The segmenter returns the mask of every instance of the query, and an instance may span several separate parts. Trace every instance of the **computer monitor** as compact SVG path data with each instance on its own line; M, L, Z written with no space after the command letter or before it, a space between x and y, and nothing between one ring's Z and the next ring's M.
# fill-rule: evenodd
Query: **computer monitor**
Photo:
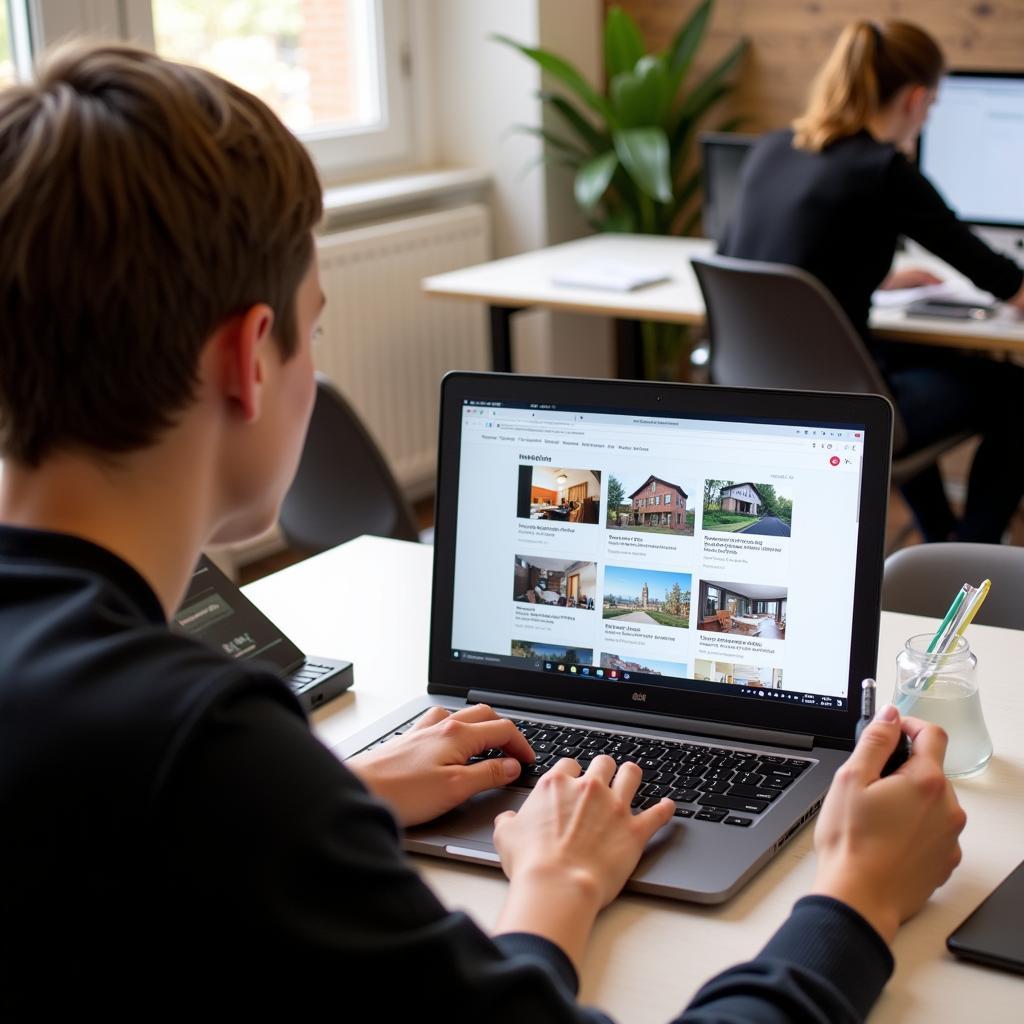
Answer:
M1020 171L1024 163L1024 73L1006 72L954 71L945 76L919 140L919 163L922 173L932 182L961 219L974 225L1024 230L1024 187Z
M751 147L758 137L747 133L709 132L700 134L703 176L703 228L705 236L720 242L733 211L739 192L742 167Z

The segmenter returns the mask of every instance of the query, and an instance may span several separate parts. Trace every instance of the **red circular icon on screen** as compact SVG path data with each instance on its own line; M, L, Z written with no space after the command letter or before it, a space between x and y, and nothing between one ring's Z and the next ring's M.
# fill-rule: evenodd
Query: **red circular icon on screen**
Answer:
M832 466L838 466L840 463L840 458L837 456L833 456L828 460Z

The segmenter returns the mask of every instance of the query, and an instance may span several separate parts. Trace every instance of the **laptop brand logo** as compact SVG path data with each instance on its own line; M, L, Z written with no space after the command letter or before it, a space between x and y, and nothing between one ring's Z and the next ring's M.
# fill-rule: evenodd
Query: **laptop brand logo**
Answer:
M634 692L632 695L632 700L639 702L645 702L647 697L646 693L638 692Z

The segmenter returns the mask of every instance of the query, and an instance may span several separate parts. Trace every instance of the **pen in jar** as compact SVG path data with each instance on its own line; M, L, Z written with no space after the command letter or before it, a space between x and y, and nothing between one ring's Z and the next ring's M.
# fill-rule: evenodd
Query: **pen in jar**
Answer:
M861 716L857 723L855 731L855 743L859 740L864 728L874 719L876 707L876 684L874 679L869 678L862 681L861 710ZM901 730L900 737L895 749L887 760L880 773L881 777L886 777L899 768L910 757L912 746L909 736Z

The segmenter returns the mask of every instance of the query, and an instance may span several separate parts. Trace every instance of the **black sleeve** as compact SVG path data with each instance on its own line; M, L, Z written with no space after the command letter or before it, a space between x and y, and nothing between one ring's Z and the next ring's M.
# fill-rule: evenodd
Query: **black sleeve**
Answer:
M181 974L210 981L208 963L243 963L268 987L287 977L300 981L290 1007L311 981L321 996L331 980L377 993L384 1020L479 1019L491 1022L538 1020L579 1024L605 1024L607 1017L576 1005L577 978L570 961L558 947L535 935L507 935L493 941L464 913L446 911L410 865L399 845L397 827L387 809L369 795L359 780L312 736L300 715L262 694L243 692L220 702L193 729L167 778L161 800L169 870L192 927Z
M889 165L887 191L891 201L893 216L900 232L916 241L964 274L977 286L1003 300L1013 297L1024 283L1024 274L1014 261L992 250L963 223L948 206L933 185L901 153L896 153Z
M491 1023L532 1021L607 1024L607 1016L576 1004L577 979L572 964L559 948L535 934L509 934L490 940L465 913L447 911L413 870L399 846L396 823L353 774L311 735L303 719L286 705L249 690L224 699L195 725L167 774L159 804L166 855L163 870L187 939L181 946L178 976L208 985L242 970L261 980L256 993L266 1002L281 984L295 985L288 1004L296 1013L308 984L319 997L331 982L377 993L386 1019L486 1019ZM789 919L756 960L725 972L703 987L679 1021L855 1021L863 1019L892 969L887 948L861 918L843 905L817 896L800 901Z

